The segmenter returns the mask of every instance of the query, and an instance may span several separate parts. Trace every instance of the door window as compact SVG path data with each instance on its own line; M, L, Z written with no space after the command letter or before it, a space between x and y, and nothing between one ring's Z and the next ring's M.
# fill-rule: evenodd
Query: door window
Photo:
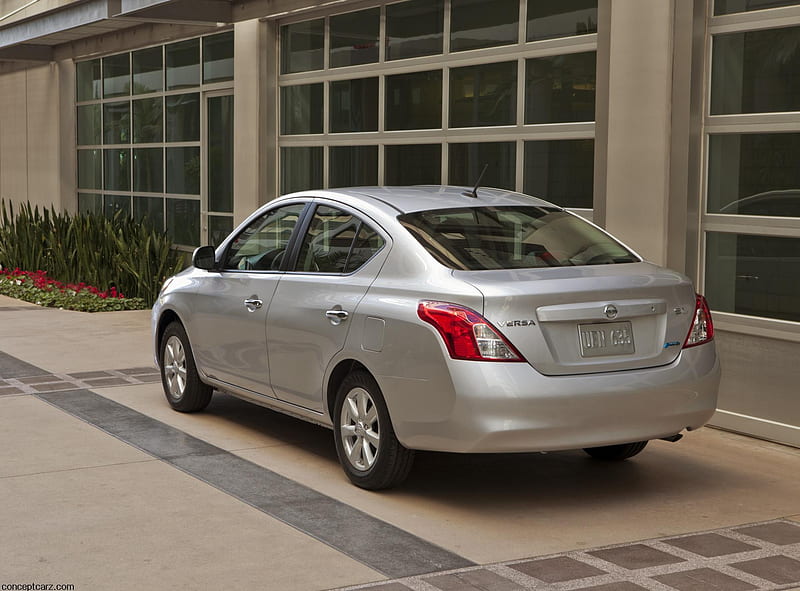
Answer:
M248 225L234 240L229 247L224 264L224 269L251 270L278 270L285 255L286 249L294 229L306 204L298 203L271 210Z

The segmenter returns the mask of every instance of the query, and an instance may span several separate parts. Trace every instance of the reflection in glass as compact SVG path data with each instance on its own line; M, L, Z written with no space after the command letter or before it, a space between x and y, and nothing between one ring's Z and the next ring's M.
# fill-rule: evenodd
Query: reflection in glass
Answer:
M553 38L579 35L597 32L598 0L560 0L556 2L543 2L539 0L527 0L527 41L534 41Z
M211 83L232 80L234 76L234 38L233 30L222 34L203 37L203 83Z
M164 232L164 199L159 197L155 197L133 196L133 213L134 219L138 222L145 223L158 232Z
M709 141L709 160L707 205L709 213L749 215L800 217L800 168L797 164L800 153L800 133L762 133L758 134L735 134L711 135Z
M78 214L95 215L102 214L103 210L102 194L78 193Z
M410 0L410 1L386 5L386 60L392 60L430 55L441 54L443 50L443 36L444 4L443 0Z
M130 53L122 54L103 58L103 76L104 98L129 95L130 93Z
M166 45L166 81L168 90L192 87L200 85L200 39L193 39L186 41Z
M166 148L166 175L167 193L196 195L200 195L200 147L180 147L178 148Z
M111 191L130 191L130 149L107 149L103 150L104 160L104 189Z
M97 145L101 144L101 107L98 103L93 105L77 106L77 141L78 145Z
M323 188L323 149L320 145L312 147L281 147L281 194L311 189Z
M102 189L102 171L101 150L78 150L77 154L78 164L78 170L77 181L79 189Z
M282 26L280 30L281 40L281 73L284 74L314 70L319 70L323 68L324 28L324 18Z
M712 310L793 321L800 321L800 257L800 238L791 238L728 233L708 232L706 238L705 294Z
M595 120L596 52L588 52L541 58L527 59L526 66L525 123L532 124L589 121Z
M379 55L379 46L380 8L373 8L330 17L330 46L329 67L338 67L377 62Z
M200 96L198 92L189 94L173 95L165 97L166 105L166 142L200 141Z
M450 144L449 149L449 184L473 187L482 173L484 166L489 165L481 182L481 186L514 190L515 186L515 161L516 147L514 142L489 142L485 143L472 143Z
M208 215L208 243L212 246L216 247L220 245L225 238L233 231L233 218L230 216L224 216Z
M330 86L330 132L335 133L377 131L378 125L378 77L339 81L331 81Z
M142 94L161 91L163 90L163 63L162 46L132 52L133 90L133 94Z
M322 83L287 86L281 88L281 134L287 135L300 134L319 134L323 132L324 95Z
M524 193L539 197L563 207L592 209L593 204L594 140L587 139L577 140L526 141L524 156Z
M378 146L330 146L329 187L364 186L372 186L377 185L378 153Z
M234 137L233 126L234 104L233 95L208 97L208 210L219 212L233 212L233 197Z
M104 144L117 144L130 143L130 101L107 103L103 104L104 136Z
M490 4L483 0L459 0L452 3L451 14L451 27L450 50L454 52L517 43L519 32L519 0L493 0Z
M395 75L386 77L386 130L426 129L442 127L442 70Z
M724 114L793 111L800 111L800 78L796 75L800 67L800 27L786 28L718 35L713 38L711 97L711 115Z
M719 15L758 10L787 6L791 6L800 4L797 0L714 0L714 14Z
M142 99L133 101L133 121L134 125L133 134L133 139L134 143L159 143L163 141L163 100L160 96L155 98Z
M76 97L78 102L82 101L95 100L101 98L101 59L92 60L76 63Z
M441 144L429 144L427 145L385 145L385 184L392 186L417 185L441 185L441 166L442 148Z
M127 195L104 195L103 199L104 207L103 207L105 216L111 219L118 215L123 218L128 218L131 214L131 197Z
M174 243L187 246L197 246L200 242L200 200L174 199L166 199L166 219L167 233Z
M133 150L133 190L139 192L150 192L154 193L163 191L163 148L139 148Z
M454 68L450 70L450 127L457 127L511 125L516 123L516 106L517 62L505 62L492 64Z

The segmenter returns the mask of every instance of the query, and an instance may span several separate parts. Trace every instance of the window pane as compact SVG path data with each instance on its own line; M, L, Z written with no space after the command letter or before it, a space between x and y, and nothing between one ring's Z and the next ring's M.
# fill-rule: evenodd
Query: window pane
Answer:
M345 268L360 221L352 215L327 206L319 206L316 210L303 240L295 268L296 272L343 273Z
M151 197L133 196L133 216L136 221L147 223L150 227L159 232L164 232L164 199L157 197Z
M104 131L104 144L117 144L130 143L130 101L125 102L107 103L103 104Z
M537 141L525 141L524 166L524 192L545 199L563 207L592 209L593 203L594 141L590 139L581 140Z
M454 2L451 11L451 35L450 48L452 52L518 43L519 0L493 0L490 4L483 0L460 0Z
M708 213L800 217L800 168L796 165L800 154L800 133L752 134L711 135L709 145L708 195Z
M278 268L293 231L305 206L304 204L292 204L272 210L255 220L239 233L230 245L224 265L225 269L258 270L270 270Z
M378 151L378 146L330 146L329 187L364 186L372 186L377 185Z
M428 145L386 145L385 150L385 184L394 186L411 185L441 185L441 164L442 146L438 144L430 144Z
M83 189L102 189L102 173L101 150L78 150L77 156L78 160L78 174L77 176L78 188Z
M234 76L234 36L233 31L228 32L203 38L203 83L211 83L232 80Z
M122 54L103 58L103 76L104 98L129 95L130 93L130 53Z
M450 127L461 127L501 125L511 125L516 123L516 104L517 62L512 62L499 63L450 69Z
M281 40L281 74L314 70L319 70L323 68L324 28L324 19L319 19L288 25L282 26L280 30Z
M336 67L377 62L379 54L378 49L380 13L379 8L369 9L330 17L330 67Z
M308 189L323 187L323 147L317 146L313 147L281 147L281 193L285 194Z
M233 212L233 190L234 142L233 125L234 103L233 95L227 96L209 97L208 103L208 210L219 212Z
M208 236L209 244L215 247L222 243L222 241L233 231L233 218L229 216L218 216L208 215Z
M101 106L98 104L77 107L77 141L78 145L97 145L101 144Z
M595 115L596 52L588 52L543 58L530 59L526 60L526 87L525 124L594 121Z
M108 218L112 218L118 215L125 218L131 217L131 197L126 195L122 196L118 195L104 195L103 199L104 205L104 213Z
M714 14L719 15L758 10L786 6L799 5L798 0L714 0Z
M141 149L134 149L133 153L134 163L133 190L139 192L163 192L163 148L143 148Z
M182 147L180 148L167 148L166 157L167 193L200 195L200 147Z
M85 101L99 99L101 96L101 62L99 58L94 60L76 63L76 92L77 101Z
M473 143L449 144L449 183L453 185L474 186L483 171L484 166L489 165L481 182L482 186L514 190L515 186L515 161L516 147L513 142L491 142L487 143Z
M713 47L711 94L711 114L800 111L800 78L796 75L800 67L800 27L785 28L714 36Z
M163 90L163 63L162 46L152 48L133 52L132 57L133 83L133 94L142 94L161 91Z
M584 34L597 32L598 6L598 0L560 0L556 2L541 2L541 0L527 0L527 41L531 41Z
M361 267L379 251L383 248L385 241L375 230L362 223L346 265L344 272L349 274Z
M188 94L166 96L166 142L199 141L200 137L200 96L198 92Z
M192 246L197 246L200 242L200 200L172 199L166 199L166 219L167 233L174 243L181 245Z
M443 52L443 27L444 15L443 0L412 0L386 6L386 59L391 60L438 54Z
M133 112L134 120L133 139L134 143L159 143L163 141L163 99L160 97L154 98L142 99L133 101Z
M322 83L281 87L281 134L287 135L300 134L318 134L323 133L324 96Z
M102 214L103 210L102 195L96 194L78 193L78 214L86 214L95 215Z
M130 149L107 149L103 151L104 157L104 189L112 191L130 191Z
M195 39L171 44L166 46L166 73L167 89L171 90L196 86L200 85L200 39Z
M790 238L708 232L706 244L706 285L705 293L713 310L793 321L800 321L800 256L800 238Z
M350 132L378 131L378 77L370 78L330 82L330 129L331 133Z
M442 128L442 70L390 76L386 76L386 130L392 130Z

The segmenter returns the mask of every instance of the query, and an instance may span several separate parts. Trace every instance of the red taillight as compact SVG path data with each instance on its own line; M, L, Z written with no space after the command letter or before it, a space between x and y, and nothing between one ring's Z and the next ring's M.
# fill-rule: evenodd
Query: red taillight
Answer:
M687 336L683 348L687 348L709 342L713 340L714 332L713 324L709 307L707 302L703 295L696 294L696 306L692 325Z
M463 306L445 302L433 301L421 301L418 306L418 317L435 327L442 337L451 357L455 359L486 361L525 361L522 356L488 321L475 311Z

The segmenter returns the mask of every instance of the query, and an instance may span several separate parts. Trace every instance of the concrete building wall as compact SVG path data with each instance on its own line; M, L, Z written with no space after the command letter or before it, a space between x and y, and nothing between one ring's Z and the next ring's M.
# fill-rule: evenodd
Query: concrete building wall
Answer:
M14 12L26 5L30 4L30 0L0 0L0 18L10 15L4 20L4 24L8 24L17 21L23 20L42 13L71 4L77 3L80 0L39 0L27 7L17 12Z

